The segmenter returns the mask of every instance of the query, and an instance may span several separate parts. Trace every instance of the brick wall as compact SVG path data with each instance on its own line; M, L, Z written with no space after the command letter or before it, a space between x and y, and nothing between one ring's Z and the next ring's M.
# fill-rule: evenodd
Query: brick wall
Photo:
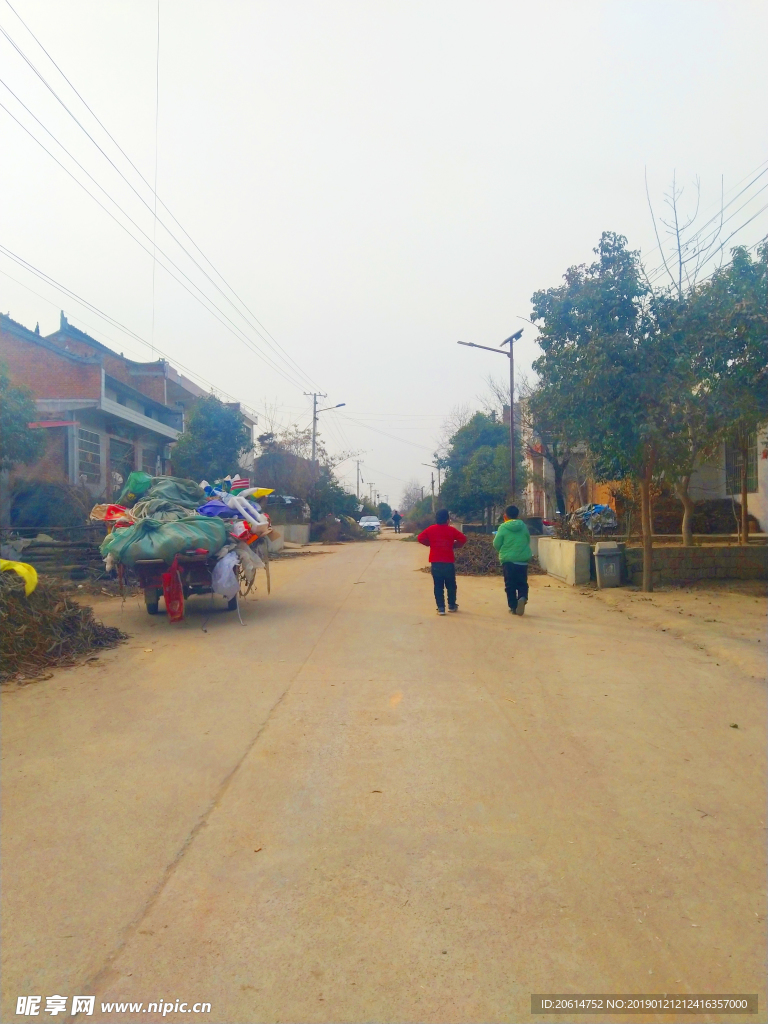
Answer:
M45 347L37 342L17 335L0 327L0 359L8 366L9 376L14 383L27 385L37 398L101 398L101 369L99 365L78 363Z
M701 579L721 578L726 579L768 579L768 545L751 545L746 547L734 546L714 546L698 547L666 546L654 549L653 584L692 582ZM642 548L626 548L624 552L628 581L639 586L642 581Z
M88 358L100 358L104 367L105 373L160 403L165 404L165 376L162 364L157 363L141 364L128 360L118 353L114 353L77 336L66 328L45 337L47 341L80 356Z

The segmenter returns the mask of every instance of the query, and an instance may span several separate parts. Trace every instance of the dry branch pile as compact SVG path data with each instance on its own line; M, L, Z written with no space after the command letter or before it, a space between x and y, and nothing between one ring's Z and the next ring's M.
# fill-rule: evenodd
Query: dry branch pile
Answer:
M37 588L26 598L24 591L24 582L15 572L5 571L0 574L0 682L6 682L20 675L29 678L38 675L45 667L71 665L96 649L114 648L128 636L116 627L109 627L94 619L92 609L80 606L67 592L60 582L50 578L40 577Z
M493 536L481 534L469 534L466 544L461 548L456 550L456 572L460 575L482 576L489 575L501 575L502 571L498 556L492 544ZM529 565L529 575L545 574L534 559Z

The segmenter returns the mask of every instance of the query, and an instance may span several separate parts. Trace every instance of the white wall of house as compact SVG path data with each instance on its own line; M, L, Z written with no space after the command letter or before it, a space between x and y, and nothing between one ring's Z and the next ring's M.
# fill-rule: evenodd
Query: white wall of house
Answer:
M765 427L758 435L757 458L757 491L748 494L748 510L759 522L761 531L768 532L768 457L761 457L765 447L760 443L760 438L765 435Z
M705 460L698 460L691 478L689 489L691 497L696 501L726 498L725 446L721 444L713 455Z
M725 445L720 445L714 455L697 465L691 478L690 489L691 496L695 501L731 497L740 500L740 492L731 495L727 490ZM768 449L764 443L768 429L768 423L757 430L757 490L748 494L748 510L758 521L762 531L768 530Z

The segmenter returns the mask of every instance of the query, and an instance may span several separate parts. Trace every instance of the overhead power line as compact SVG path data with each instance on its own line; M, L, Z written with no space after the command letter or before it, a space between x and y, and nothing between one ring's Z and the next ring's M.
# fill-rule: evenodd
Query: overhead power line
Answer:
M7 32L0 26L2 34L77 125L156 220L208 280L249 326L289 367L289 372L316 386L309 376L264 327L191 237L105 126L46 49L8 0L8 6L104 132L150 191L155 201L160 203L208 265L247 313L245 314L201 265L184 244L161 219L156 217L156 208L150 206L130 181L72 111L29 58ZM19 100L30 113L29 108ZM45 128L37 117L34 118Z
M681 243L684 250L695 243L696 239L706 239L700 243L705 263L710 262L737 233L763 212L762 210L728 235L725 241L716 246L717 236L724 226L736 218L744 210L763 192L768 188L768 182L764 183L725 218L724 213L768 173L768 168L761 165L738 182L736 187L748 178L752 179L726 202L723 202L717 212L706 221L694 228ZM662 263L647 273L649 282L653 283L668 272L663 258ZM657 250L661 250L661 242L647 252L646 257ZM707 234L706 230L711 225L716 225Z
M749 178L753 179L724 205L718 206L717 212L700 226L697 230L699 231L718 220L722 210L726 209L754 184L761 177L768 172L768 158L754 168L746 175L738 181L721 196L719 203L722 204L724 197L729 194ZM644 254L646 258L650 257L656 251L661 249L660 244L656 244L653 248L646 250ZM710 203L709 207L716 205L715 203Z
M188 281L188 285L178 277L160 260L160 264L166 272L228 330L293 387L301 388L302 384L294 377L292 378L273 361L267 354L263 353L247 335L202 290L159 246L156 250ZM96 204L150 256L154 258L153 250L144 245L48 148L0 101L0 106L72 179ZM73 160L105 194L131 224L151 243L151 238L92 177L54 136L57 142ZM195 294L192 288L196 289L201 294Z
M339 414L341 418L357 425L378 433L407 445L429 451L433 450L430 446L426 446L409 440L398 437L387 432L346 415Z
M0 252L18 265L93 313L118 330L149 348L153 347L150 342L64 285L57 281L0 244ZM155 346L156 351L193 378L233 401L240 401L181 362L176 357L164 352ZM15 281L23 287L27 286L6 274L10 279ZM246 403L240 402L245 408L249 408Z

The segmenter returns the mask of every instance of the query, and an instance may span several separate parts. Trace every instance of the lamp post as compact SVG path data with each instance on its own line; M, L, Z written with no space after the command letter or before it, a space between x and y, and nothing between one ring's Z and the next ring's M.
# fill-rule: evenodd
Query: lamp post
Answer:
M513 344L522 336L523 328L502 342L499 348L495 348L459 341L459 345L481 349L503 355L509 358L510 378L510 479L511 500L514 501L516 496L515 442L514 429L514 359ZM509 351L500 351L505 345L509 345Z
M436 510L434 470L431 474L431 501L432 513L434 517ZM431 464L421 464L424 466L433 470L437 468ZM439 492L439 484L438 486L438 494Z
M328 397L323 393L305 393L306 396L311 396L313 400L312 435L311 450L311 460L314 465L316 460L317 420L319 413L344 406L343 402L336 405L320 409L317 408L317 399L320 397Z

